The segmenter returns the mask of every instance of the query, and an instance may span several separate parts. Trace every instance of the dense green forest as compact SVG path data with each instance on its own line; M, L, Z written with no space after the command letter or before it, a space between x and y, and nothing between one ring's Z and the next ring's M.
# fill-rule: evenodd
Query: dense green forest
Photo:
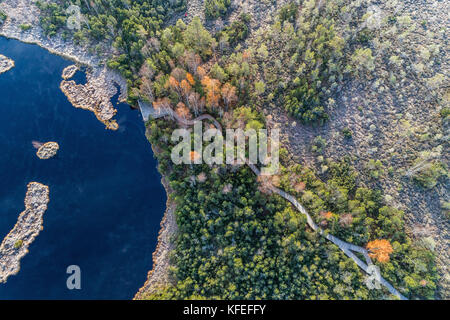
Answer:
M176 215L179 228L171 272L175 285L147 297L151 299L168 298L271 299L378 299L387 294L380 290L368 290L364 283L364 277L355 264L336 247L307 227L304 217L282 198L268 194L259 186L253 173L247 167L217 166L171 166L169 157L170 153L166 151L158 154L161 171L169 172L170 184L174 191L173 197L177 205ZM321 182L309 168L287 163L280 176L273 177L273 183L298 196L323 229L346 240L363 246L372 239L390 239L394 250L388 263L379 263L383 276L410 298L433 298L436 273L432 254L425 247L411 242L404 232L403 212L384 205L380 191L356 187L355 175L348 163L330 163L331 170L326 182ZM150 141L155 145L165 149L164 142L174 128L162 121L153 121L149 124L151 134Z
M347 73L357 71L369 53L359 32L355 38L341 36L337 30L335 12L345 12L348 1L327 1L320 13L316 12L315 0L301 1L302 12L294 2L283 8L269 33L256 36L256 41L247 44L250 17L244 14L217 34L208 32L197 17L187 24L180 20L174 25L163 26L169 16L185 10L185 1L97 1L81 3L82 13L88 18L81 30L71 33L62 23L68 1L39 5L43 13L41 24L49 37L60 31L80 44L110 45L112 49L108 57L108 66L117 70L128 80L130 105L140 99L152 103L156 107L172 107L181 117L191 118L205 112L212 114L227 128L261 128L265 126L265 118L262 112L266 102L281 98L290 113L305 122L321 123L327 119L327 109L332 103L332 94ZM176 218L179 231L174 240L176 245L171 258L172 285L146 297L150 299L222 298L227 299L379 299L388 295L385 290L369 290L364 283L364 276L357 266L336 247L308 227L303 216L281 197L269 193L248 167L220 165L174 165L169 158L173 145L169 139L177 124L164 118L147 122L149 139L157 151L160 172L168 178L173 192L170 196L176 204ZM363 246L374 240L383 239L388 240L393 250L388 261L378 262L383 276L408 298L433 298L436 287L436 273L433 254L423 245L413 242L405 232L403 212L386 205L380 190L358 187L358 175L348 160L327 163L329 170L319 176L310 168L294 163L286 157L286 150L282 150L282 171L271 179L271 183L296 196L304 205L322 228L346 241ZM206 1L208 16L217 17L225 13L230 1ZM321 149L321 141L317 140L315 147ZM270 59L275 51L280 58Z

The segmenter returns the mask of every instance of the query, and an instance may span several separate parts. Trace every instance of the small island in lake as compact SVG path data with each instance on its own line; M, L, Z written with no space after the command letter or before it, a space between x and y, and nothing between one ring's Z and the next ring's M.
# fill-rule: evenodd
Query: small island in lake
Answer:
M57 142L53 142L51 141L40 145L36 153L39 158L42 159L48 159L54 157L57 153L59 149L59 145Z
M27 187L27 192L25 198L25 210L19 216L17 223L7 236L5 237L0 246L0 283L5 282L10 275L18 274L20 268L20 261L28 252L28 248L42 229L43 219L43 214L47 209L47 205L49 201L49 190L48 186L35 182L30 182Z

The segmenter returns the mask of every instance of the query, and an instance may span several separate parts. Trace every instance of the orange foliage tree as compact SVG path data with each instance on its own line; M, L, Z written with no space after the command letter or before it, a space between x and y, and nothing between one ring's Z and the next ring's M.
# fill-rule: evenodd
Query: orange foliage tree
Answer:
M199 160L201 156L198 152L194 151L190 151L189 155L190 157L191 162L194 162L198 160L198 158Z
M188 103L188 98L192 88L188 81L185 79L183 79L180 84L180 87L181 91L184 101Z
M206 72L204 68L200 66L198 66L196 72L197 76L201 79L202 79L206 76Z
M193 86L195 83L195 81L191 73L186 73L186 78L187 80L190 84L191 85Z
M219 102L221 97L220 83L217 79L213 79L207 76L205 76L202 80L201 82L205 89L206 93L206 102L207 106L214 110L219 106Z
M329 211L328 212L322 211L324 212L320 212L320 216L325 219L328 220L329 220L333 217L333 213Z
M320 217L320 225L324 227L326 227L328 226L328 222L333 218L333 213L331 211L325 212L327 211L323 211L319 213Z
M180 94L181 93L180 84L175 78L176 77L170 76L167 81L165 85L166 88L169 88L173 90L178 94Z
M389 256L393 251L393 249L389 241L384 239L380 239L382 240L375 240L368 243L366 247L369 253L369 256L383 263L389 261Z

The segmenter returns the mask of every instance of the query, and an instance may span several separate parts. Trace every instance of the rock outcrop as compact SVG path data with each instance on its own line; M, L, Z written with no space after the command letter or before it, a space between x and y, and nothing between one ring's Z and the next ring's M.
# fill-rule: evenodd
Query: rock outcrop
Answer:
M116 84L120 83L122 78L112 76L115 75L105 68L103 69L97 69L87 72L87 84L78 84L73 80L69 80L76 72L76 66L69 66L63 70L62 76L63 80L59 86L74 107L94 112L98 120L105 124L107 129L117 130L119 126L116 120L112 119L117 112L110 100L117 92ZM119 101L125 101L124 90L119 98Z
M47 142L40 146L36 153L39 158L42 159L47 159L51 158L56 155L59 149L59 147L58 143L54 142Z
M1 74L8 71L8 70L12 69L15 65L13 60L5 56L0 54L0 74Z
M46 210L49 199L49 188L46 186L37 182L29 182L25 200L25 210L21 213L15 226L4 239L0 246L0 283L6 282L7 278L18 273L20 269L20 261L28 252L28 247L34 240L39 233L43 228L43 215Z

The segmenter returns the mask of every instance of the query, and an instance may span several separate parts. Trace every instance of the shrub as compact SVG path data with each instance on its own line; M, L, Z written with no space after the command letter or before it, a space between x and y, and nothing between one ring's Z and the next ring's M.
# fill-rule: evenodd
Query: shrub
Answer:
M350 129L346 127L346 129L345 127L342 131L342 135L343 133L344 138L348 139L352 138L352 133Z
M450 108L448 107L443 107L440 111L440 116L444 119L445 119L450 116Z
M383 166L380 160L376 160L370 159L367 165L367 169L369 170L369 173L372 178L377 179L383 174L384 170L383 171Z
M216 38L220 39L220 38L224 37L224 38L228 39L229 44L233 46L237 44L240 41L246 39L249 33L249 29L248 25L250 21L250 15L243 13L230 25L217 34Z
M318 136L314 139L312 147L312 151L318 153L322 153L324 148L325 148L327 143L325 139L320 136Z
M440 161L436 161L438 162L428 164L414 174L413 179L421 186L428 189L433 188L437 184L437 180L443 175L446 174L446 169L444 165Z
M23 24L19 25L19 26L22 31L27 31L32 28L32 26L28 24Z
M374 62L374 58L372 55L372 51L369 47L365 49L359 49L355 50L355 51L351 58L352 63L356 68L359 71L367 70L368 71L373 71L375 68Z
M14 245L14 248L17 249L21 248L23 244L23 240L19 239L21 240L17 240Z
M3 24L7 17L7 16L4 12L0 10L0 25Z
M205 14L207 19L214 19L225 15L231 3L231 0L206 0L205 3Z

